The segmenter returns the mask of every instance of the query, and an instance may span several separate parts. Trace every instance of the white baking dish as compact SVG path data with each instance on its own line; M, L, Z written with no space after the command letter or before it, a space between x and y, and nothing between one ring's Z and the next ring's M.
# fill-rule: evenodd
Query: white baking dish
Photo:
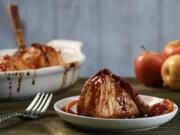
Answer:
M61 55L65 61L65 63L71 63L78 62L78 64L71 64L74 65L67 70L62 66L56 66L44 68L42 68L35 70L26 70L16 71L0 72L0 99L20 99L29 97L34 95L38 92L52 92L57 90L61 91L62 89L67 87L73 84L77 81L79 74L79 69L85 59L85 55L81 52L82 44L82 43L78 41L60 40L54 40L50 42L49 41L48 46L52 46L54 48L58 51L61 51ZM12 54L16 52L16 49L10 49L6 50L0 50L0 56L2 56L6 54Z

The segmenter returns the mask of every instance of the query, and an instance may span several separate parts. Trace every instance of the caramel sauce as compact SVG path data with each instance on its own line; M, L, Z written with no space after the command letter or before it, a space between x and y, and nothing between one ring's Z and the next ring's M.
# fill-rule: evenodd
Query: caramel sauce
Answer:
M160 115L165 114L169 112L173 111L173 104L170 104L171 101L170 101L166 99L167 100L164 100L161 102L155 104L151 106L150 110L149 111L149 116Z
M73 69L72 80L71 82L73 83L75 75L75 71L77 66L79 63L80 62L73 62L66 64L64 67L65 71L64 69L64 72L62 81L61 88L64 88L65 84L66 86L67 75L69 70L72 69Z
M26 75L29 76L30 74L30 72L27 72Z
M48 55L42 45L41 47L38 43L34 43L33 45L32 43L32 46L40 50L41 51L46 62L47 63L49 64L49 60Z
M73 114L78 114L76 112L72 111L71 107L72 108L75 104L76 106L78 102L78 100L75 100L71 102L67 105L60 109L63 111Z
M32 81L32 85L35 85L35 79L33 77Z
M12 83L11 78L5 71L4 73L6 78L8 82L9 87L8 85L9 95L9 99L11 99L12 95Z
M17 92L20 92L22 80L24 75L24 73L19 73L18 80Z
M36 82L35 79L37 75L36 72L36 70L34 70L34 76L32 80L32 85L35 85Z
M126 93L124 93L122 89L118 89L117 91L116 89L116 99L121 109L120 111L122 116L124 117L128 115L128 110L127 103L128 105L127 101L127 97Z
M66 68L65 69L63 76L61 88L65 88L64 87L66 83L67 78L67 74L69 70Z
M129 110L128 112L128 108L127 104L128 104L127 100L128 102L127 98L126 89L122 87L122 85L123 79L113 74L112 76L115 82L114 86L115 84L116 94L116 99L121 109L120 111L122 116L123 117L124 117L128 116Z
M8 83L9 85L8 89L9 87L9 98L13 97L12 96L12 83L10 78Z

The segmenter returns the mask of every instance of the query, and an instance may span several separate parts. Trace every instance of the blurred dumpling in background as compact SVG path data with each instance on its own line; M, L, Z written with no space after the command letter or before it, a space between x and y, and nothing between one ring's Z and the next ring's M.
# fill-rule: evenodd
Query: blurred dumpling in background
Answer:
M15 58L9 55L5 55L5 56L0 57L0 71L13 71L18 70L29 69L29 67L26 63L25 64L23 60Z
M65 66L65 63L63 59L60 55L58 51L57 53L54 48L42 44L36 43L35 43L30 46L32 47L26 48L20 48L16 55L14 56L7 55L0 57L0 71L11 71L27 69L36 69L45 67L61 65L61 66Z
M37 69L39 68L51 66L60 65L64 66L65 64L62 58L59 54L60 53L56 52L54 48L44 45L37 43L35 43L31 45L32 46L28 48L24 48L20 49L20 50L16 56L18 58L23 60L27 65L33 69Z

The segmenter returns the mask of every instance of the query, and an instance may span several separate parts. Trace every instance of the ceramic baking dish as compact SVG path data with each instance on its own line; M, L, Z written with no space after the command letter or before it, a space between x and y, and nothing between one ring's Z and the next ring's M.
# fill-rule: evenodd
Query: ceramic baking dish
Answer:
M0 99L20 99L29 97L34 95L38 92L52 92L57 90L62 91L62 89L67 87L73 84L77 81L79 74L79 70L86 57L85 56L81 51L82 46L82 42L78 41L62 40L52 40L54 41L50 41L47 45L52 47L56 49L57 52L61 51L61 55L66 63L68 63L68 67L70 68L65 68L62 66L56 66L44 68L42 68L35 70L26 70L14 71L0 72ZM10 49L6 50L0 50L0 56L2 56L6 54L12 54L16 52L16 49Z

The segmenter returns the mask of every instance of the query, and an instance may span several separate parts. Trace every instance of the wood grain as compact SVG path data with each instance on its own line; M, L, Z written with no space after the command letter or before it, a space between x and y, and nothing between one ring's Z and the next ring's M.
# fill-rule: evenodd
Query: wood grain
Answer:
M7 9L8 14L9 18L10 21L15 34L17 46L20 48L25 47L25 41L24 34L20 18L19 11L17 5L12 4L8 4Z
M74 135L78 134L83 135L96 135L103 134L101 135L118 134L125 135L128 133L112 133L112 131L107 132L99 131L83 130L65 122L60 119L56 114L53 109L53 106L55 102L63 98L71 96L79 95L81 89L84 82L87 78L80 78L77 83L73 86L64 90L64 92L60 93L57 92L53 98L53 100L50 106L50 107L44 117L38 120L26 121L18 119L14 119L5 123L0 125L0 134L5 135L34 135L32 134L41 135L68 135L72 134ZM180 105L180 98L179 93L173 92L167 89L161 88L146 87L139 83L136 79L132 78L126 78L127 81L131 83L134 88L137 89L140 94L142 94L160 97L164 98L168 98L175 102L178 105ZM176 135L180 133L180 127L179 123L180 119L180 113L178 112L175 118L166 124L163 125L155 129L147 131L141 132L135 132L129 133L127 134L139 135L143 134L150 135L154 134L161 135L167 135L171 134L172 135ZM2 102L0 104L0 114L17 111L23 111L30 102L32 100L28 100L24 101Z

